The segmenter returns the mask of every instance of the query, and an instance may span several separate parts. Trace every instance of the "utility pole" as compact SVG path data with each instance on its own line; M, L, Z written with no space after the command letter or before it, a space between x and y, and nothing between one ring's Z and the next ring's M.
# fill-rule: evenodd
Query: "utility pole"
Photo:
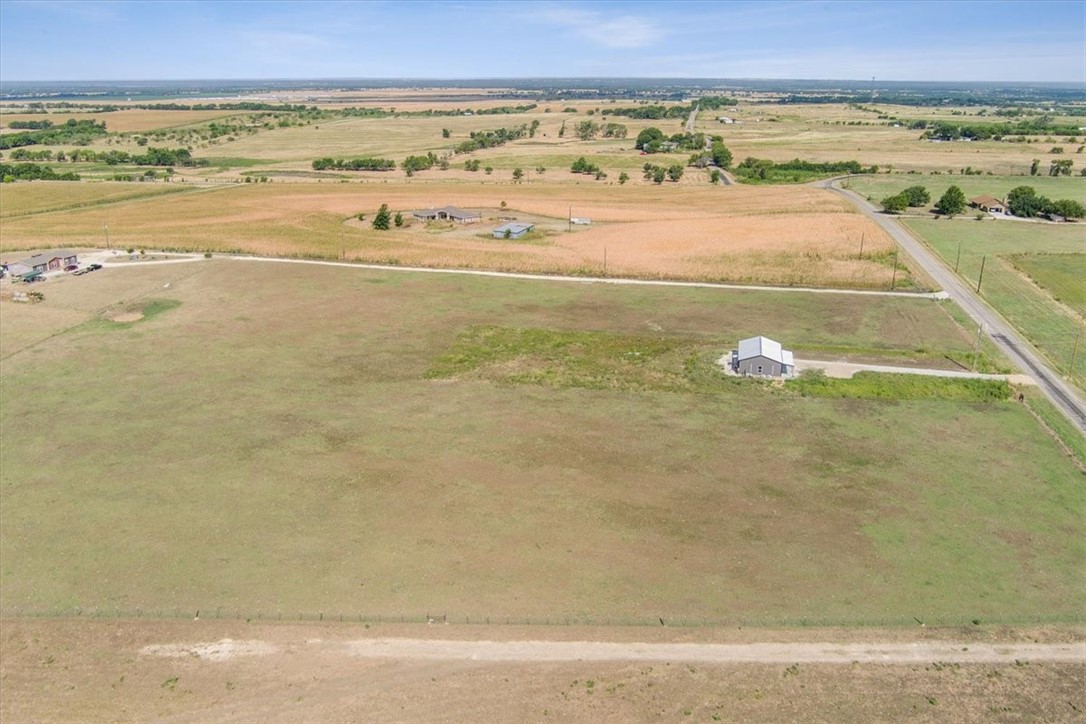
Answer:
M341 260L345 259L345 253L344 232L341 227L339 237L340 235L340 256Z
M963 242L959 241L954 271L956 273L958 272L960 260L962 243Z
M863 256L863 252L865 237L865 233L862 233L861 240L859 255L859 259L862 260Z
M976 293L980 293L984 270L986 258L986 256L983 256L977 284Z
M895 290L896 282L896 275L898 263L898 251L896 246L894 252L893 271L891 287L891 291Z
M103 225L104 228L105 238L107 250L111 250L108 231L108 223Z
M603 248L603 275L606 276L607 274L607 248L605 245Z
M571 232L572 230L572 208L570 205L568 215L568 231Z

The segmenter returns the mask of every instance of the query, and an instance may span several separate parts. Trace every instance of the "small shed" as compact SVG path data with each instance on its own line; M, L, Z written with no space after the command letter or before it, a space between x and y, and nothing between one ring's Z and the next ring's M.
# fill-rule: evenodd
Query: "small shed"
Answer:
M985 212L1003 214L1007 213L1006 205L998 199L989 195L980 195L969 200L970 205Z
M481 213L464 210L451 205L439 208L432 208L414 211L412 214L415 218L424 221L453 221L457 223L474 223L481 220Z
M529 223L513 222L509 222L498 227L493 230L493 238L503 238L517 239L522 237L533 229L534 225Z
M738 349L732 351L732 368L739 375L779 378L793 376L795 369L793 351L784 349L780 343L762 336L741 340L738 345Z

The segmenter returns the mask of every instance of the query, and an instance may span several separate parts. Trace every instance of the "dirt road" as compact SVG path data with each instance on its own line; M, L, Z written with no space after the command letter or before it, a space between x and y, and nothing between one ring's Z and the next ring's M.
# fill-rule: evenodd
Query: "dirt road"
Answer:
M959 663L1012 663L1016 661L1086 663L1086 643L1005 643L997 644L955 641L931 641L899 643L749 643L742 644L680 643L637 643L586 641L486 641L395 638L327 641L313 639L293 644L277 645L261 640L236 641L229 639L206 643L149 645L140 650L141 655L222 661L241 656L291 656L304 652L333 656L359 657L372 659L535 663L552 662L676 662L734 664L780 664L803 663L836 664L905 664L937 661Z

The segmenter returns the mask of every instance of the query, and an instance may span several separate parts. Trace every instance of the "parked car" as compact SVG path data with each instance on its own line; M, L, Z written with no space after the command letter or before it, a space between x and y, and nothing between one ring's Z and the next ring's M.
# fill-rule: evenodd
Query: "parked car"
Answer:
M64 269L65 272L73 272L79 269L79 268L78 264L69 264L71 265L67 265Z
M76 276L85 275L83 274L89 273L90 270L87 268L82 268L75 271L74 271L73 275Z
M24 283L29 283L40 282L45 281L46 278L42 272L33 272L28 274L27 274L22 277Z
M94 263L85 268L90 272L96 271L101 269L104 267L100 264Z

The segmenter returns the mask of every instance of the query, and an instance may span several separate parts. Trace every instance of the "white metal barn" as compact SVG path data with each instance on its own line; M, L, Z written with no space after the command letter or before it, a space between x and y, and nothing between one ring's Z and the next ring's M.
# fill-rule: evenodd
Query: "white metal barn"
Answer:
M741 340L738 345L738 349L732 351L732 367L735 372L741 375L781 378L793 376L795 368L792 351L784 349L780 343L762 336Z

